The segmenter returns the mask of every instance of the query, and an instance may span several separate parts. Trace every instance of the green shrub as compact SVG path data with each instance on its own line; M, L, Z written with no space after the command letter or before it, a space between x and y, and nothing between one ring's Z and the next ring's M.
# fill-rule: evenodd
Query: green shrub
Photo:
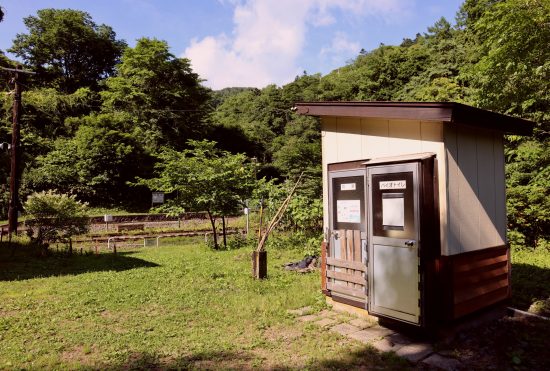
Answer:
M228 237L227 244L227 250L233 250L248 247L253 248L256 242L255 238L249 237L247 239L247 236L240 233L236 234Z
M322 235L320 235L311 237L300 231L298 232L290 232L274 234L269 237L266 248L268 250L276 250L287 249L298 250L302 252L304 257L307 256L320 256L320 247L322 239Z
M293 225L307 235L315 235L322 230L323 216L323 207L321 199L307 197L300 195L296 195L290 202L288 212Z
M57 242L68 242L72 236L86 233L89 228L89 219L86 214L87 209L87 205L81 203L75 199L75 196L64 194L58 194L50 191L31 194L24 205L24 209L27 214L27 219L25 223L28 227L29 237L41 246L47 246L48 243Z

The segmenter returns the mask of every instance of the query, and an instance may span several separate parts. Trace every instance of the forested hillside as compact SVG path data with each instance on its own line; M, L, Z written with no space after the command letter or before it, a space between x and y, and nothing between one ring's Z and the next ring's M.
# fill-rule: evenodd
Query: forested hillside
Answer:
M209 139L218 142L218 148L235 153L242 152L261 166L256 176L281 179L292 178L304 170L307 180L300 194L311 199L320 198L320 134L318 122L313 118L297 116L291 109L296 101L342 100L455 101L537 121L534 136L527 138L508 136L506 148L509 220L512 242L532 246L548 245L550 237L550 0L466 0L454 21L442 19L426 30L420 30L414 39L404 39L400 46L381 45L373 50L361 50L355 59L326 75L304 73L286 86L271 85L262 89L234 87L216 91L205 88L200 77L192 71L190 61L170 54L168 45L160 40L143 38L133 47L118 39L112 27L96 24L86 12L47 9L25 18L27 32L17 36L9 50L23 62L25 67L39 73L25 82L21 137L24 149L21 195L23 199L31 192L50 189L73 194L94 206L121 207L128 209L146 209L150 203L149 191L145 187L128 185L150 176L159 151L164 147L184 150L189 139ZM11 130L11 96L3 93L0 142L9 142ZM7 186L2 182L0 219L7 214ZM9 171L7 154L1 153L0 178L7 179ZM0 53L0 66L14 66L13 62ZM3 83L5 92L14 87Z

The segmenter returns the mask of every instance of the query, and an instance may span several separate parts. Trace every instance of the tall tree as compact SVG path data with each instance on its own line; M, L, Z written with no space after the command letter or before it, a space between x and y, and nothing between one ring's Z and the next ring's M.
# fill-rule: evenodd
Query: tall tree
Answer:
M107 91L102 92L104 112L116 112L123 111L132 115L135 134L147 142L151 150L161 145L169 145L175 147L182 147L187 139L198 138L204 131L204 118L209 109L207 104L210 98L210 90L202 86L199 76L192 71L189 59L177 58L169 52L169 48L166 42L154 39L143 38L138 40L135 47L126 49L121 62L117 67L117 75L106 80Z
M481 40L480 49L482 57L475 67L475 83L478 88L476 98L482 107L525 117L540 121L550 121L550 42L550 0L508 0L495 4L481 16L473 26L473 32Z
M103 24L97 25L88 13L81 11L69 9L45 9L37 11L37 16L30 16L23 19L28 30L27 34L17 34L9 51L22 58L25 63L38 72L38 82L46 86L51 86L70 93L81 87L97 87L100 80L113 74L115 66L126 45L124 41L116 39L116 35L112 28Z

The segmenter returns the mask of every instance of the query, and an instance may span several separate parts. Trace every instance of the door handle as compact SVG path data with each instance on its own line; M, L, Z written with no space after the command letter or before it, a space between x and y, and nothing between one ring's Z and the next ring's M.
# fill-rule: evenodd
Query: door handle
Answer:
M408 247L413 247L415 245L416 241L414 240L409 240L405 242L405 245Z

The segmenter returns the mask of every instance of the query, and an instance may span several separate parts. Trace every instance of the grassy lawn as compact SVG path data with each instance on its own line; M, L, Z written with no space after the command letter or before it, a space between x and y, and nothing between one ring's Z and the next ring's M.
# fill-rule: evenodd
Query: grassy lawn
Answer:
M318 273L302 275L282 270L281 264L302 258L299 251L275 250L269 251L269 279L257 282L251 278L250 250L246 249L216 252L203 247L197 239L181 239L163 247L127 251L115 256L111 254L64 256L58 255L45 258L30 258L20 250L10 262L5 245L0 248L0 369L89 368L105 369L160 368L274 368L347 369L365 365L369 368L407 368L407 364L391 355L381 355L369 347L309 324L296 321L286 310L310 305L320 309L325 303L319 291Z
M527 310L533 302L550 298L550 251L543 248L534 249L522 248L514 248L511 253L512 261L512 305L517 308Z

